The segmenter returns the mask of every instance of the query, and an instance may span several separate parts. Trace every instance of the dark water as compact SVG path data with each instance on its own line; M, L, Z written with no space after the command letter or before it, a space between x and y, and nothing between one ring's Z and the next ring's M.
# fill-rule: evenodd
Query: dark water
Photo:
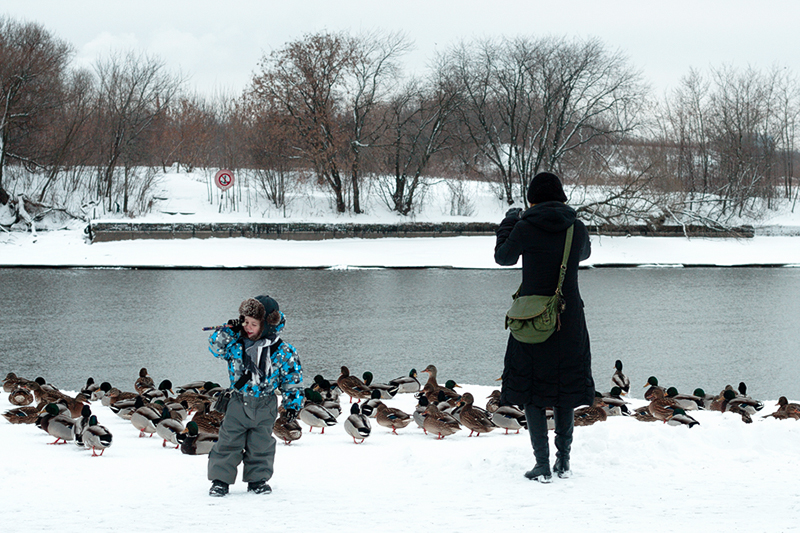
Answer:
M308 379L318 373L336 379L343 364L359 375L368 369L382 382L433 363L439 368L440 380L453 379L461 383L491 385L500 376L507 334L502 328L502 317L519 282L519 270L281 270L245 271L0 269L0 378L10 371L31 378L41 375L61 388L76 390L91 376L130 391L141 367L146 367L157 382L167 377L177 384L200 379L226 383L225 365L210 355L203 326L219 324L234 316L242 298L266 292L277 299L288 319L283 338L298 349ZM699 386L712 393L745 380L752 395L773 400L781 395L800 400L800 269L602 269L581 271L580 280L592 345L594 376L599 390L608 390L615 358L621 359L639 397L647 376L656 375L661 382L688 392Z

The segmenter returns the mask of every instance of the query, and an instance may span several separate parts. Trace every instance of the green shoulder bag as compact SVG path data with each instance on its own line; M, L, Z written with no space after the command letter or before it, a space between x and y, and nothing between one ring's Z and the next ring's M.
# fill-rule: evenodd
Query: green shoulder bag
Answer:
M549 296L535 295L519 296L519 288L513 296L514 300L505 317L505 329L509 329L513 337L518 341L523 343L534 344L542 343L550 337L554 331L560 329L560 313L566 308L562 293L562 285L566 274L567 262L572 242L574 224L567 229L564 251L555 295Z

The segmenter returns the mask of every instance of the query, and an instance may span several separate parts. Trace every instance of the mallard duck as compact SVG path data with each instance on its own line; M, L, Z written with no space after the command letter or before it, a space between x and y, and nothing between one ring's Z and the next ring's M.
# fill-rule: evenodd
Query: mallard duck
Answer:
M337 381L338 387L346 394L350 396L350 403L352 403L353 399L356 399L357 403L364 399L370 398L372 391L362 380L355 376L350 375L349 369L345 366L341 366L341 374Z
M652 399L648 406L648 410L653 417L664 422L673 414L673 408L678 406L677 402L671 398L667 397L666 392L659 388L652 391Z
M607 414L604 408L605 404L601 396L595 396L592 406L584 407L574 410L574 426L590 426L597 422L607 421Z
M203 410L197 412L193 415L192 420L198 427L198 431L203 434L218 435L224 416L223 414L216 411L211 410L210 403L203 405Z
M368 416L361 414L358 403L352 405L351 409L351 413L345 421L343 425L346 433L351 436L356 444L363 443L366 438L370 436L371 431L371 427ZM360 442L356 439L361 439L361 442Z
M376 420L378 424L384 427L392 429L392 433L397 434L395 429L404 428L410 424L412 417L400 409L386 406L382 401L377 406Z
M632 416L637 420L645 422L654 422L658 420L649 413L648 405L646 405L635 409Z
M92 457L102 456L105 449L111 445L113 437L111 433L106 427L99 424L96 415L91 415L87 426L83 429L82 436L84 447L92 450ZM95 453L99 448L100 454Z
M213 434L201 433L197 425L193 420L187 423L185 430L176 437L180 445L180 449L183 454L194 455L205 455L209 453L218 439L218 434Z
M110 388L102 398L101 402L104 406L113 407L116 403L128 400L135 400L135 398L139 396L138 393L123 391L115 387Z
M162 409L161 415L155 426L155 431L163 440L162 447L166 447L168 441L175 445L175 449L179 447L179 443L176 436L184 431L184 426L180 421L173 418L169 408L165 405Z
M712 403L716 398L714 395L708 394L701 388L696 388L693 392L693 396L699 398L698 405L699 409L710 409Z
M365 371L362 376L365 385L366 385L373 391L380 391L380 399L392 399L397 394L399 387L396 385L392 385L385 383L374 383L373 380L374 379L373 374L369 371Z
M505 434L508 434L509 430L515 431L519 434L519 430L524 428L527 429L527 423L524 411L515 406L509 406L499 406L491 415L492 421L499 427L505 429Z
M644 398L649 401L652 401L654 397L654 390L660 390L664 392L664 395L666 395L666 389L658 384L658 379L654 376L650 376L647 381L644 387L649 387L644 394Z
M712 402L710 409L715 411L726 412L730 412L739 415L744 423L752 423L752 419L750 415L741 403L735 402L736 397L736 393L732 388L728 389L727 388L723 391L722 395Z
M34 397L32 392L28 389L24 387L18 387L9 393L9 401L12 405L19 406L25 406L29 405L33 403Z
M500 400L501 400L501 390L493 390L487 398L486 410L490 413L496 412L501 406Z
M684 425L690 427L690 428L696 425L699 425L699 422L695 419L687 414L684 409L678 406L674 406L672 409L673 413L666 421L669 425Z
M382 403L382 395L380 390L373 390L369 399L364 401L361 407L361 413L371 418L375 418L377 415L377 406Z
M698 410L703 399L695 395L681 394L680 395L676 387L669 387L667 390L667 397L673 399L679 407L685 411Z
M200 392L184 391L176 396L172 401L179 402L186 402L189 413L198 412L202 412L210 406L213 400L211 396L205 392ZM208 381L207 383L211 385Z
M460 398L460 395L453 389L461 387L453 380L448 380L443 387L437 383L438 371L435 365L430 364L421 372L429 375L428 379L423 389L428 397L429 402L437 401L438 393L441 389L448 399L456 398Z
M140 394L146 401L153 402L156 400L160 400L164 401L174 397L174 393L172 390L172 383L169 379L165 379L159 384L157 388L152 388L144 391Z
M22 387L27 388L30 390L34 381L19 377L13 372L9 372L3 381L3 389L5 393L10 393L16 389Z
M66 412L62 412L56 404L50 403L45 408L46 416L40 417L39 424L41 428L57 440L48 444L62 444L75 439L75 420L67 416Z
M85 386L81 388L80 393L84 394L88 398L92 398L93 393L99 389L99 384L96 384L93 377L88 377Z
M761 401L755 399L747 395L747 388L744 382L740 382L738 389L738 393L734 399L729 403L737 405L747 412L748 414L753 415L762 409L764 405Z
M290 421L285 417L285 411L280 410L280 415L276 420L273 427L273 433L278 437L284 441L285 445L288 445L302 437L302 429L296 418Z
M424 418L423 427L426 433L432 433L438 435L437 439L442 439L447 436L451 435L460 430L461 426L457 420L452 416L441 412L434 403L429 403L423 414Z
M110 404L110 399L105 395L113 388L109 382L105 381L100 384L99 388L92 393L91 397L91 401L100 401L102 405L108 407Z
M75 418L75 443L77 446L84 447L83 438L83 431L88 425L92 413L91 409L89 405L84 405L79 418Z
M184 400L180 402L177 402L173 400L168 400L164 405L169 409L170 417L182 423L188 416L188 409L189 411L188 403Z
M150 438L156 431L156 425L161 419L162 411L158 410L156 406L152 404L145 404L141 396L135 400L134 410L131 414L130 421L135 428L140 430L139 438L144 437L146 432Z
M623 365L620 360L615 360L615 371L611 379L612 383L612 387L619 387L621 391L621 394L626 395L630 392L630 381L628 377L622 373Z
M415 393L419 391L421 387L417 377L417 369L412 368L407 376L403 376L390 380L388 384L398 387L398 393Z
M2 416L12 424L31 424L35 422L39 416L40 412L39 408L35 406L25 406L8 410L2 413Z
M316 391L309 388L305 390L305 395L306 401L304 407L299 411L298 418L303 422L310 426L309 432L313 432L313 427L319 427L322 429L321 433L324 434L324 429L337 423L336 417L327 409L321 405L322 399L321 395Z
M139 376L134 384L134 388L138 394L140 394L147 390L155 387L154 380L150 377L146 368L142 367L139 372Z
M416 424L427 434L427 431L424 427L424 414L429 404L427 397L424 395L420 395L418 399L418 403L411 415Z
M467 437L471 437L474 431L478 437L482 433L487 433L492 431L498 427L491 419L485 411L474 408L474 398L471 393L465 392L461 398L461 402L462 406L459 415L459 420L466 428L470 429L470 433Z
M781 396L776 405L778 408L775 412L764 416L767 417L773 417L779 419L784 419L791 418L795 420L800 419L800 404L794 403L790 403L785 396Z
M622 392L619 386L614 386L609 392L602 395L603 401L607 406L605 409L608 415L611 416L630 415L632 413L628 408L628 402L621 398Z

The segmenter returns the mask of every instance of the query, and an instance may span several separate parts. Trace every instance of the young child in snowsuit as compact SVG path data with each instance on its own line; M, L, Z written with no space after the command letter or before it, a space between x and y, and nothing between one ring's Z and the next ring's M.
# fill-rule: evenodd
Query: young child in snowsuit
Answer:
M213 496L225 496L236 477L239 463L244 462L242 480L248 483L248 492L259 494L271 493L271 489L267 482L272 477L276 442L271 432L277 416L277 401L275 390L280 389L288 418L293 419L303 404L302 368L294 347L281 339L280 334L285 324L285 318L274 299L263 295L245 300L239 307L239 319L230 321L228 325L214 332L209 338L211 354L227 360L232 392L220 430L219 439L209 454L208 477L212 482L209 494Z

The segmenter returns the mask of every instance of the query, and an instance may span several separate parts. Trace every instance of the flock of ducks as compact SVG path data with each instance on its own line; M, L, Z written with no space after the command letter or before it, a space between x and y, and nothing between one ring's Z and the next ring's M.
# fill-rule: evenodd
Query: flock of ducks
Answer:
M91 411L92 402L100 402L118 416L129 421L141 437L159 435L164 446L170 445L189 455L208 454L217 440L224 415L212 409L217 397L226 389L211 381L197 381L174 388L169 380L164 380L157 386L143 367L130 392L125 392L107 382L96 384L91 376L76 397L70 396L40 378L29 380L9 373L3 381L3 389L15 407L1 414L12 424L34 424L56 439L51 444L74 443L92 451L92 456L99 456L113 443L113 436ZM357 443L362 443L372 432L372 420L395 433L414 423L426 433L442 439L464 429L477 436L498 429L518 432L527 428L524 412L520 407L500 405L500 390L491 391L484 408L477 405L472 393L458 394L459 385L452 380L439 385L437 367L429 365L419 373L427 374L427 382L421 383L416 369L386 383L375 383L371 372L364 372L361 378L351 375L347 366L342 366L340 375L335 381L316 375L312 386L305 389L305 404L296 418L288 417L282 406L272 431L287 445L302 437L302 422L312 431L336 425L342 413L341 395L349 396L349 414L343 423L344 431ZM700 423L687 413L701 409L738 414L746 424L764 407L763 403L748 396L745 383L740 383L736 391L729 384L716 397L696 388L692 394L679 394L675 387L664 388L653 375L648 379L644 396L650 403L637 409L629 409L624 396L630 392L630 381L622 371L622 362L617 360L611 380L611 390L606 393L597 392L592 406L575 409L575 426L585 426L604 421L610 416L628 416L644 422L659 421L672 425L696 426ZM766 416L782 419L800 419L800 406L781 397L774 412ZM414 394L418 402L410 414L387 404L399 394ZM548 412L549 427L553 427L552 412Z

